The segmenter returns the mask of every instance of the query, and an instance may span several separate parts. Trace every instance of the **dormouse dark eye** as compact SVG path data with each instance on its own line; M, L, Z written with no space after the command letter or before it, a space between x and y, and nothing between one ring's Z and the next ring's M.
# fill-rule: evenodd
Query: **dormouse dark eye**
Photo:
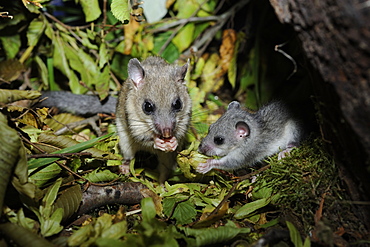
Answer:
M172 109L175 111L180 111L182 108L182 101L180 99L176 99L172 104Z
M155 105L151 102L147 100L145 101L144 102L142 106L143 111L146 115L150 115L154 113L155 109Z
M224 144L225 139L223 137L217 136L215 137L214 138L214 142L216 145L220 145Z

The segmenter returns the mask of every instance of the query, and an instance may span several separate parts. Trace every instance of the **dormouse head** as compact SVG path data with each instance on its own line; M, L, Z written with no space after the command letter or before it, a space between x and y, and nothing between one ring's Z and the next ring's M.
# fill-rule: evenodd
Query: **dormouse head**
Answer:
M191 112L191 101L187 91L184 79L188 69L189 63L182 66L177 66L169 64L160 57L150 57L141 63L135 57L129 61L128 68L129 79L132 84L132 89L130 93L131 98L127 100L134 101L136 108L134 113L137 118L147 122L148 128L156 133L160 138L170 138L173 136L185 135L188 125Z
M130 59L128 66L128 77L131 81L136 89L140 89L145 83L145 79L149 80L152 79L160 79L158 77L168 77L168 79L172 79L177 82L184 84L185 82L184 78L185 78L189 65L189 61L184 65L180 67L171 65L166 62L166 61L159 57L149 57L142 63L136 58ZM167 69L171 67L173 69Z
M218 156L225 156L232 150L236 148L245 143L246 138L250 137L250 128L247 122L245 121L247 112L240 108L240 104L236 101L232 101L229 105L227 110L224 115L220 117L217 121L210 126L208 134L202 141L199 147L199 151L209 156L217 155Z

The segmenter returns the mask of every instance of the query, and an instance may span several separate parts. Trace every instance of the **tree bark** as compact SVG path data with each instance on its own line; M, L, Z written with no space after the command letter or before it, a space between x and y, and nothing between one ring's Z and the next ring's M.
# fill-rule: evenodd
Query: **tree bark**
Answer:
M370 55L370 4L366 1L362 3L360 1L342 0L307 1L301 0L270 0L270 1L281 23L291 24L297 32L307 56L311 63L318 71L324 80L331 83L334 87L341 100L340 105L346 119L360 138L368 153L370 149Z
M352 0L323 0L317 1L295 0L269 0L280 22L291 25L296 32L306 56L315 71L321 78L314 85L320 104L320 109L324 120L321 124L323 136L331 142L335 157L339 163L340 172L354 200L369 200L370 196L369 162L370 152L370 5L369 1ZM370 218L367 208L363 208L366 219Z

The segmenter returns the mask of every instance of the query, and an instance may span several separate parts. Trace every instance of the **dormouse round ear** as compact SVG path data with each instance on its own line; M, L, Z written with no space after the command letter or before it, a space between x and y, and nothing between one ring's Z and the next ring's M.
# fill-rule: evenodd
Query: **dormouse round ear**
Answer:
M128 75L129 79L131 79L135 87L138 88L144 83L145 72L139 60L135 58L132 59L131 58L128 64Z
M239 121L235 126L235 130L236 138L238 139L242 139L249 136L250 134L250 129L248 125L244 122L243 121Z
M184 81L189 65L189 59L186 64L180 67L177 67L176 70L176 76L177 81L181 82L185 82Z
M233 101L228 105L228 109L226 110L229 110L235 108L237 109L240 108L240 103L237 101Z

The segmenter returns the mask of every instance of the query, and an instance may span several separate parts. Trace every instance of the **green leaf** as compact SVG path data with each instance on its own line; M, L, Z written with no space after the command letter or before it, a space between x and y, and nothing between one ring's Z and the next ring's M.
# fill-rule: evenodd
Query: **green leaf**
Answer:
M80 39L83 46L89 49L98 50L98 46L96 44L92 44L90 40L93 40L94 42L95 37L97 34L95 32L93 37L91 34L92 31L89 29L85 31L87 32L80 30L76 30L76 33L82 38Z
M60 90L60 88L58 84L56 83L54 75L53 58L54 57L48 57L47 60L47 66L49 82L49 88L51 91Z
M115 18L125 24L129 22L130 16L130 5L129 0L112 0L111 6L111 10Z
M83 64L83 68L82 69L88 70L92 77L93 76L97 76L99 72L99 70L97 66L95 61L93 60L91 56L90 56L81 49L76 49L78 50L74 52L76 52L78 57L82 63ZM92 82L86 81L85 83L89 85L93 84ZM75 67L74 69L76 69ZM93 77L92 79L94 79ZM80 70L81 72L81 69Z
M108 54L108 50L105 43L104 42L100 45L99 54L99 67L100 69L103 68L106 63L110 60Z
M51 129L56 131L61 129L62 128L67 124L75 122L82 121L84 118L73 114L73 111L69 111L72 113L61 113L57 115L53 116L53 118L51 119L45 119L45 122L50 128ZM47 152L51 152L53 151L48 151L48 149L43 150ZM72 130L77 130L81 128L76 127L78 128Z
M60 225L63 215L63 209L61 208L57 208L53 213L50 218L46 219L41 225L41 233L44 237L48 237L56 234L60 232L64 228Z
M245 234L250 232L250 228L238 228L234 225L229 224L225 226L221 226L217 228L195 229L190 228L186 227L180 227L180 230L183 230L186 236L193 236L196 240L196 246L203 246L215 244L220 243L224 243L234 238L239 234Z
M83 176L86 179L90 182L95 183L111 181L118 178L119 176L118 174L114 173L109 170L101 170L97 169Z
M301 247L303 246L302 239L299 232L298 231L292 223L288 221L286 221L287 226L289 230L290 236L290 238L295 247Z
M54 163L51 164L38 170L35 172L31 172L29 177L30 181L34 183L37 186L41 188L42 188L49 184L61 173L62 169L58 164Z
M18 246L34 246L51 247L56 246L45 239L27 229L11 223L2 223L4 224L0 224L0 228L1 232L11 240Z
M172 185L166 184L166 188L165 186L166 191L162 194L160 195L164 197L169 197L169 196L185 192L189 191L189 188L184 184L174 184Z
M216 0L210 0L206 2L205 2L201 0L197 0L198 3L200 4L201 10L198 14L198 16L207 16L211 14L208 14L213 12L218 3L218 1ZM209 13L206 15L205 14L205 13Z
M62 180L60 177L53 185L48 188L46 193L42 200L45 207L51 207L55 200L57 196L60 186L62 182Z
M79 208L81 203L82 197L82 191L80 185L76 184L76 185L70 187L59 192L58 198L57 199L54 204L54 208L62 208L64 212L63 214L63 218L62 220L64 221L70 218Z
M1 36L0 39L2 42L2 48L4 49L6 56L8 60L11 59L15 58L15 57L19 51L21 44L20 36L16 34L17 35L9 36Z
M195 29L195 25L194 23L190 23L186 25L185 25L172 40L173 44L177 47L180 53L186 49L192 44L193 40L193 34Z
M53 134L44 132L40 134L38 139L39 143L38 142L39 145L44 144L44 146L49 147L51 151L49 152L53 152L57 150L64 149L69 147L71 148L76 145L78 145L81 143L68 136L57 136ZM104 152L97 148L89 148L85 151L91 153L93 157L99 158L102 159L121 159L117 156L116 156L110 152ZM47 149L45 148L45 152ZM106 141L105 139L104 142Z
M77 50L75 49L71 46L70 45L67 40L70 36L63 35L64 41L63 39L61 45L63 46L64 54L66 61L66 72L68 72L70 76L76 77L77 80L69 83L70 88L73 93L77 94L81 94L86 92L86 88L85 88L81 85L80 84L78 79L74 71L76 71L80 73L81 78L84 83L88 83L90 85L91 80L90 82L90 76L88 76L89 72L88 72L90 68L83 65L83 59L87 57L88 60L91 60L91 57L84 55L80 57L81 53L84 53L82 49L77 48Z
M170 42L161 55L162 57L170 63L173 63L180 55L180 54L176 46L171 42ZM163 45L164 45L170 36L171 34L171 32L166 32L158 35L154 38L154 45L153 52L156 54L158 54Z
M41 36L44 32L45 26L45 22L42 20L35 18L30 24L28 28L27 35L28 42L28 46L36 46Z
M31 100L39 98L41 95L41 93L37 91L32 91L18 90L14 90L0 89L0 102L6 104L11 103L17 101L26 99Z
M141 204L143 220L144 221L150 222L156 216L156 212L155 205L153 201L153 198L149 197L142 199Z
M198 8L200 4L195 1L181 0L177 0L175 4L175 7L178 11L177 18L182 19L183 19L191 17Z
M82 82L89 86L95 85L99 83L99 79L100 71L95 60L82 49L75 47L77 43L69 41L71 37L67 35L63 35L63 40L64 40L63 44L66 57L70 67L71 68L79 73L81 77ZM82 87L79 82L78 84L70 84L71 91L74 92L81 90ZM86 91L86 89L83 90Z
M102 214L97 220L94 225L95 235L97 236L101 236L101 234L113 224L112 222L112 218L113 216L106 213Z
M216 53L212 53L210 57L207 60L204 65L202 73L202 84L200 85L200 89L201 91L205 91L206 93L210 92L215 91L223 84L223 78L218 78L217 75L220 72L221 66L219 66L220 62L220 58L218 54Z
M115 75L122 80L125 80L128 76L127 69L127 65L131 57L119 54L119 52L116 52L112 59L111 63L110 68Z
M28 167L27 163L26 150L21 142L21 146L19 149L19 159L14 170L12 181L12 184L17 191L23 196L25 196L31 199L35 199L36 195L40 193L40 191L36 185L29 181L28 174Z
M195 25L195 29L193 35L193 40L194 40L200 36L202 35L202 33L212 24L209 22L206 22L202 23L198 23ZM202 57L197 58L199 59Z
M56 35L53 41L54 47L53 59L54 67L58 69L68 78L71 89L73 88L73 93L80 94L85 92L87 88L83 88L79 83L79 80L75 73L70 69L66 55L65 46L64 42L63 41L59 35Z
M48 23L45 28L44 34L51 40L53 40L55 38L54 31L52 25L48 25Z
M60 232L64 228L60 224L63 216L63 212L64 212L63 208L57 208L54 211L53 205L56 198L58 194L59 189L62 182L62 178L59 178L53 185L48 188L44 197L42 200L42 204L40 205L38 210L35 208L31 208L38 218L40 223L41 234L46 237L51 236Z
M96 244L93 246L104 247L123 247L127 246L120 240L109 238L97 238L94 244ZM133 247L138 246L142 246L136 242L135 241L135 245L130 245Z
M127 230L127 223L126 221L122 221L112 225L107 229L102 232L101 237L104 238L115 239L119 239L125 235Z
M94 139L71 146L55 152L53 152L54 154L67 153L72 153L79 152L81 151L92 147L99 142L113 135L115 133L111 133ZM29 170L44 166L54 162L60 158L41 158L39 159L35 159L31 160L28 162L28 166Z
M20 154L19 150L23 147L19 138L17 131L12 128L8 126L8 122L4 115L0 112L0 144L1 142L0 149L0 209L2 212L2 208L6 189L7 189L8 183L12 175L13 170L15 166L18 162L20 158L19 154Z
M261 228L268 228L276 225L280 222L280 218L276 218L264 224L259 226Z
M175 206L175 209L171 218L176 219L177 223L181 225L186 224L193 222L196 216L197 212L195 209L194 204L189 201L189 200L176 204L179 200L180 199L172 198L165 198L163 202L163 206L164 212L167 216L169 216Z
M68 238L67 243L68 241L68 246L81 246L82 244L86 244L88 240L93 240L94 232L94 228L92 224L89 224L82 227L76 231Z
M253 192L253 200L261 199L266 198L268 198L272 196L272 188L268 186L266 186L266 182L262 181L262 183L261 185L256 187Z
M16 220L15 220L10 217L9 216L9 220L13 223L16 223L21 226L25 228L30 230L35 229L36 229L39 227L39 223L36 221L32 219L26 217L24 213L23 208L22 208L17 212L17 216Z
M34 60L36 62L39 74L41 78L40 78L45 89L46 89L49 84L48 81L49 75L47 67L40 57L35 55Z
M311 242L309 237L306 237L305 241L304 242L303 247L311 247Z
M17 59L12 59L10 60L6 60L0 61L0 78L3 80L10 82L16 80L21 74L25 69L22 63Z
M228 79L232 87L235 88L236 84L237 68L237 58L238 52L237 54L239 43L238 41L234 49L234 54L230 62L228 69L228 74L227 72Z
M95 87L100 99L102 100L109 96L109 90L110 72L111 72L109 66L105 66L102 72L98 73L98 75L96 79L96 82Z
M90 22L96 20L101 14L102 13L99 5L99 1L97 0L79 0L80 3L82 7L85 17L86 22Z
M262 208L266 206L270 203L271 200L268 198L264 198L257 200L246 204L243 206L238 210L237 211L234 216L237 219L242 219L253 213L257 210Z

